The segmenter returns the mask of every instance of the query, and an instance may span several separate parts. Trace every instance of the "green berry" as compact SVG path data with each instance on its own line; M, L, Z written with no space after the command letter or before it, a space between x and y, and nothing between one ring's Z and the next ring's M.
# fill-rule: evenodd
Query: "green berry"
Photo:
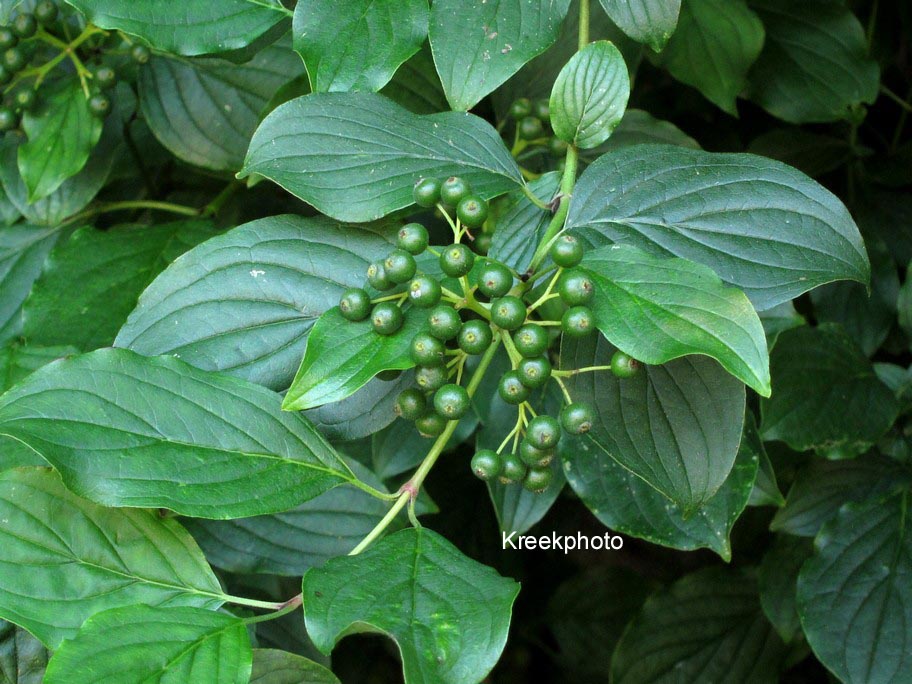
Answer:
M488 261L483 267L479 273L478 278L478 289L483 295L493 298L502 297L507 294L513 286L514 279L510 270L504 265L498 262L492 261Z
M1 64L0 63L0 85L4 85L10 82L14 75Z
M514 101L511 105L509 111L509 117L517 121L533 114L532 113L532 104L529 98L522 97Z
M414 388L409 388L402 391L397 398L394 410L397 415L407 420L416 420L426 413L427 407L427 402L424 393L418 389Z
M630 356L622 351L616 350L611 359L611 372L616 376L620 378L628 378L637 374L641 366L640 362Z
M492 301L491 314L492 322L500 328L511 331L519 328L523 323L526 317L527 312L525 303L519 297L513 296L505 296Z
M14 129L18 124L18 120L13 110L7 107L0 107L0 132L5 132Z
M563 302L568 306L577 306L586 304L591 301L594 294L594 286L590 278L582 272L576 271L568 271L562 275L558 287L558 291Z
M517 454L507 454L502 457L502 468L498 478L501 483L506 485L522 481L525 477L528 469Z
M413 198L415 203L419 206L425 208L432 208L440 201L441 189L441 183L438 179L430 178L419 180L413 190Z
M31 38L37 31L38 25L34 15L30 13L22 13L17 16L13 22L12 27L13 32L21 39Z
M27 59L23 51L18 47L13 47L4 51L2 55L2 66L9 71L14 73L20 71L27 63Z
M399 230L397 237L397 246L415 256L419 255L427 249L429 242L429 237L428 232L423 225L416 223L408 223Z
M403 249L394 249L387 257L384 262L384 268L387 276L393 283L398 284L404 283L411 279L415 274L417 269L417 265L413 255Z
M571 434L579 435L587 433L592 427L594 420L594 411L590 405L582 402L576 402L566 406L561 410L560 417L560 421L564 430Z
M581 261L583 257L583 245L574 236L564 233L557 238L550 249L550 255L555 264L560 267L567 268L571 268L577 266Z
M37 94L32 88L26 88L16 92L14 99L16 108L22 111L31 111L37 103Z
M528 358L533 358L538 357L545 353L549 345L549 336L545 328L536 324L526 324L514 332L512 337L515 346L522 356Z
M478 478L484 481L489 481L497 477L503 471L503 459L495 451L488 449L482 449L475 453L471 461L471 470Z
M400 308L394 302L382 302L375 305L371 314L371 318L374 330L379 334L386 336L391 335L398 331L402 326L404 321L404 317Z
M11 28L5 26L0 28L0 50L3 50L14 47L18 44L18 38Z
M524 384L531 389L536 389L544 386L550 378L552 374L552 366L548 358L543 356L536 358L526 358L520 361L517 369Z
M462 321L458 312L450 306L446 305L440 305L432 309L428 315L428 326L430 334L439 339L445 341L455 338L459 333L462 326Z
M548 149L553 156L563 159L565 156L569 146L567 142L557 137L551 137L548 142Z
M95 72L94 77L94 81L97 86L103 90L109 89L114 86L117 80L117 76L115 70L108 66L100 66Z
M420 308L429 308L437 305L441 298L442 294L442 288L439 282L435 279L429 276L422 275L414 278L409 285L408 290L408 295L411 302L416 306Z
M475 355L481 354L488 349L493 339L493 334L491 328L485 321L477 320L470 320L462 325L457 337L457 341L459 348L468 354Z
M539 449L529 442L524 440L520 443L519 452L520 459L527 465L531 467L543 467L549 465L553 459L555 453L553 449Z
M516 405L520 404L526 400L530 394L530 389L522 383L519 373L515 369L505 373L501 378L498 388L498 392L501 398L509 404Z
M360 288L352 288L345 291L342 296L339 303L340 312L345 319L355 322L363 320L370 314L371 308L371 300L369 294L364 290Z
M467 181L459 177L454 176L447 179L441 184L440 191L440 199L443 204L455 207L462 199L470 194L471 189Z
M147 64L151 58L151 52L147 46L137 44L132 47L130 53L132 59L137 63L141 65Z
M89 100L89 108L92 115L98 118L105 118L111 109L111 101L107 96L99 93L92 96Z
M437 366L435 367L421 367L416 371L415 378L416 383L421 390L426 392L435 391L447 383L448 379L448 372L444 366Z
M434 367L443 365L446 357L446 348L443 342L427 333L418 333L413 339L411 343L410 352L411 359L419 366L426 367Z
M519 137L524 140L534 140L540 138L544 133L544 128L540 119L532 116L527 116L519 121L517 126Z
M492 237L490 233L482 233L476 237L472 245L475 252L481 255L487 255L490 249L492 242Z
M469 410L471 406L471 400L465 388L459 385L451 383L443 386L435 393L433 401L434 408L436 412L448 420L457 420L463 417Z
M462 277L470 272L474 263L474 255L468 246L456 243L445 248L442 252L440 258L440 265L441 269L446 275L456 278Z
M549 100L544 98L536 101L532 107L532 115L539 119L541 122L546 123L550 122L550 105Z
M425 437L432 438L437 437L444 432L448 421L444 417L433 411L429 411L415 421L416 426L420 434Z
M553 474L551 468L547 467L535 467L529 469L523 481L523 488L534 493L543 493L550 485L553 478Z
M537 448L543 450L553 449L559 443L561 432L561 427L559 421L554 417L547 415L538 415L530 421L526 429L525 440Z
M561 325L563 333L571 337L582 337L594 332L596 328L594 318L591 310L583 306L577 306L569 309L563 314Z
M469 195L459 201L456 207L456 213L457 217L461 223L471 229L481 227L487 219L489 214L489 208L487 202L477 196Z
M42 24L46 25L55 21L59 14L57 6L52 0L43 0L35 6L34 14L37 20Z
M367 273L367 277L368 281L373 288L381 291L388 290L394 287L394 283L387 276L383 262L374 262L368 266Z

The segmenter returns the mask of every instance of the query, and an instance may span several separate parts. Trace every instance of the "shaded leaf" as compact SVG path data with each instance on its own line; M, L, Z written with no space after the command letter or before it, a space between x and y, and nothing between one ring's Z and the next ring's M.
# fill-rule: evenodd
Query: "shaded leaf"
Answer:
M661 51L675 31L682 4L681 0L600 0L601 5L614 22L628 35L639 42L647 44L656 51Z

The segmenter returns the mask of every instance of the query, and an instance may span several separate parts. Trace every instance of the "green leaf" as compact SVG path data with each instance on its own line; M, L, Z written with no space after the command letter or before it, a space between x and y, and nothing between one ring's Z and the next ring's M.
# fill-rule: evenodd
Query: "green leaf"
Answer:
M615 151L599 159L582 174L575 188L566 226L596 245L625 241L658 254L673 255L710 266L724 281L744 290L758 310L771 308L819 285L844 278L868 283L869 264L857 227L842 203L831 193L801 173L778 162L751 155L711 153L672 146L641 145Z
M467 557L437 533L423 528L410 528L386 537L359 555L330 560L322 567L309 570L303 577L303 592L307 630L317 648L328 654L339 639L349 633L366 631L385 634L395 641L401 653L406 684L474 684L484 678L498 659L506 641L512 605L519 590L518 584Z
M582 149L592 149L608 139L623 116L630 93L630 81L626 65L620 52L610 41L596 41L574 55L561 71L554 84L550 99L551 124L556 136Z
M806 538L787 535L777 535L769 549L764 556L758 572L758 580L761 605L765 614L783 640L788 644L800 633L801 627L796 606L796 586L801 565L811 556L813 548L811 541Z
M816 134L806 129L796 127L774 129L753 139L748 147L747 152L776 159L796 168L814 178L835 170L851 160L855 154L848 140L827 135Z
M305 411L304 415L315 425L326 438L332 441L343 441L356 440L368 437L387 427L396 419L395 404L399 394L405 389L414 385L414 373L403 372L393 379L388 380L381 377L374 377L364 386L346 399Z
M527 62L547 49L557 38L571 0L550 0L531 2L524 0L506 0L466 3L461 0L434 0L431 7L429 35L432 52L448 101L453 109L463 111L470 109L514 74Z
M119 684L145 684L149 682L205 682L209 684L247 684L251 675L252 651L244 622L234 616L193 607L156 607L135 605L102 612L89 618L74 638L63 643L49 661L45 684L95 684L115 681Z
M612 658L612 681L621 684L703 681L762 684L776 682L787 650L761 612L755 578L747 572L722 568L708 568L686 576L647 600L640 614L628 626Z
M25 630L11 623L0 621L0 681L4 684L41 684L49 656L45 647L34 637Z
M29 139L18 148L18 168L28 191L28 202L35 202L47 197L61 186L63 182L83 169L102 132L102 121L90 113L87 99L77 78L73 77L62 82L48 93L43 93L37 108L23 115L22 126Z
M792 302L788 301L758 313L766 334L769 348L772 349L781 333L791 329L805 325L807 322L803 316L797 312Z
M781 333L770 359L774 391L771 397L761 401L761 435L765 441L781 440L797 451L838 449L847 454L859 454L875 443L891 427L900 409L893 393L876 375L870 362L839 327L829 324L814 328L804 326Z
M711 549L728 562L731 558L730 533L736 521L746 507L757 475L758 455L743 440L733 466L726 479L714 495L689 515L641 479L617 463L594 437L562 439L560 449L566 475L571 487L593 514L605 525L615 531L680 550Z
M167 56L155 56L139 71L139 86L141 111L156 138L178 158L191 164L216 171L238 171L243 163L248 144L271 99L281 87L303 73L299 57L288 48L275 45L258 52L249 62L239 65L225 60L212 58L190 59Z
M736 460L744 422L745 392L743 384L729 375L713 360L699 355L679 359L662 366L646 366L633 378L620 379L609 373L585 373L570 377L569 389L574 400L589 402L596 410L598 419L586 439L597 445L621 466L657 490L681 508L686 518L709 501L725 482ZM563 338L561 362L563 368L579 368L608 363L615 349L599 336L593 335L586 339L572 340ZM572 482L576 477L571 471L567 476Z
M730 114L737 115L736 98L746 88L749 69L760 54L764 41L764 27L757 15L749 9L745 0L687 0L682 7L676 31L656 61L667 69L678 80L696 88L709 100Z
M814 537L825 523L832 518L844 503L862 501L884 495L912 483L912 477L908 469L891 459L873 454L868 454L858 458L847 460L830 461L815 459L799 471L787 495L785 506L776 513L770 525L772 530L799 536Z
M681 0L600 0L601 5L610 18L629 36L639 42L647 44L655 51L661 51L675 31L681 8Z
M421 49L398 69L392 79L382 90L382 94L415 114L430 114L447 111L449 107L433 61L429 47L426 43Z
M0 349L0 394L1 394L33 372L53 361L71 355L78 354L79 350L72 346L54 346L50 347L10 345Z
M428 34L428 0L353 0L340 4L331 0L302 0L296 4L293 25L294 48L303 58L314 92L362 90L377 91L388 83L399 66L417 52Z
M655 118L646 111L628 108L617 127L607 141L593 150L581 153L581 157L587 160L593 160L610 151L641 144L666 144L687 147L694 149L700 149L699 143L685 133L673 123Z
M792 123L828 122L848 118L852 109L863 103L871 104L877 99L879 84L879 69L877 63L869 57L863 28L851 11L842 4L833 2L797 3L786 0L751 0L751 7L760 15L766 29L766 41L762 52L750 75L749 97L773 115Z
M0 432L26 443L60 471L66 485L76 493L102 505L167 508L184 515L224 519L285 511L355 477L351 471L304 417L280 411L280 397L273 392L241 380L199 370L170 357L145 358L127 350L105 349L45 366L0 398Z
M0 227L0 291L4 292L0 300L0 342L5 342L19 335L22 327L21 306L27 297L35 280L39 277L47 256L60 237L60 231L56 228L43 228L22 224L7 227Z
M649 364L660 364L690 354L703 354L718 360L725 369L764 396L770 395L769 363L765 335L759 319L750 302L741 291L726 286L708 267L682 259L656 257L637 248L626 245L614 245L588 252L580 268L590 275L595 287L595 295L592 305L598 328L610 342L634 358Z
M0 226L8 226L17 222L21 217L21 213L9 198L8 194L2 185L3 175L2 170L0 170ZM15 171L15 163L13 167Z
M0 616L26 628L50 648L57 648L64 639L72 638L87 617L105 609L136 604L218 608L224 598L218 582L191 536L175 521L146 510L105 508L80 498L65 488L57 474L46 468L25 468L0 473L0 534L5 552L0 565L4 579L0 592Z
M254 134L240 178L255 174L265 176L325 214L342 221L367 222L413 204L412 187L420 178L459 175L469 182L477 194L489 198L523 183L519 169L494 128L480 118L452 112L423 116L414 114L380 95L369 93L316 93L286 102L269 115Z
M908 491L888 499L848 505L821 531L815 542L815 553L802 568L798 580L798 611L809 644L820 661L842 681L849 683L903 681L912 667L912 638L907 627L912 621L912 540L908 530Z
M141 295L137 306L117 336L114 345L131 349L145 355L172 354L199 368L225 372L280 391L287 388L302 357L309 332L319 316L336 305L346 288L363 286L368 263L387 255L391 244L376 230L366 227L343 226L326 218L283 215L252 221L195 247L161 273Z
M379 373L386 370L405 370L416 366L409 353L412 337L426 324L426 312L414 309L406 310L404 326L393 335L385 336L375 332L371 321L350 322L343 317L338 308L334 307L322 315L310 332L303 360L282 404L285 411L310 409L341 400L351 395Z
M750 494L748 506L771 506L780 507L785 504L785 500L779 488L774 468L761 440L753 413L748 411L745 418L744 433L740 447L740 451L747 451L756 454L758 462L757 476Z
M186 56L226 52L246 47L269 31L289 14L276 0L185 0L177 12L172 5L154 0L66 0L82 12L95 25L105 29L119 30L141 38L160 50Z
M301 656L286 651L258 648L253 650L253 666L250 680L250 684L339 684L339 680L327 669L321 665Z
M521 190L515 190L507 196L508 200L503 212L496 220L496 229L493 235L489 255L521 273L527 271L537 246L543 237L552 217L550 211L536 206ZM528 184L529 189L541 202L549 203L558 191L561 175L556 172L549 172Z
M119 329L135 306L139 295L160 271L189 248L216 234L214 226L209 221L191 220L153 226L139 225L119 226L103 231L88 227L76 231L71 238L51 251L44 272L36 282L23 308L23 335L32 345L73 345L85 351L111 345Z

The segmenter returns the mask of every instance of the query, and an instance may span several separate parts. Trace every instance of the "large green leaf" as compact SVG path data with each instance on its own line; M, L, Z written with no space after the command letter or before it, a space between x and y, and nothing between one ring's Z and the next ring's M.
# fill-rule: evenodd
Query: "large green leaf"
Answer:
M684 259L657 257L630 245L614 245L588 252L581 266L590 276L595 286L595 296L592 304L598 328L611 343L638 360L651 364L660 364L690 354L703 354L718 360L725 369L764 396L770 393L769 361L764 330L756 313L744 293L726 286L710 268Z
M477 0L467 3L462 0L436 0L432 3L429 32L430 42L438 72L451 107L456 110L468 110L503 83L527 62L544 51L557 39L561 24L568 11L570 0L499 0L495 2Z
M626 65L620 52L610 41L595 41L574 55L561 71L554 84L550 99L550 122L556 136L582 149L590 149L599 145L608 139L623 117L630 91L630 82Z
M29 139L18 148L18 168L28 191L28 201L33 202L43 199L58 189L64 181L78 173L85 165L91 152L101 135L102 123L99 118L91 114L86 96L83 92L79 79L72 77L63 81L47 94L43 93L38 107L33 111L25 113L21 124Z
M111 345L119 329L135 306L140 294L159 272L186 250L217 233L210 221L196 220L149 226L144 225L120 226L104 231L86 227L77 231L66 241L51 252L43 274L36 282L23 308L23 335L31 345L74 345L85 351Z
M88 616L105 609L141 603L152 605L218 607L224 598L218 582L191 536L175 521L146 510L104 508L80 498L65 488L57 474L46 468L25 468L0 473L0 536L4 550L0 566L4 580L0 589L0 616L28 629L50 648L56 648L64 639L72 638Z
M279 390L287 388L301 359L311 327L319 316L336 305L345 288L363 286L367 264L388 254L391 245L378 231L369 228L343 226L325 218L284 215L249 222L198 246L167 268L143 293L136 308L119 333L114 345L129 348L145 355L170 354L204 370L222 371Z
M409 528L385 538L359 555L330 560L322 567L309 570L303 577L303 592L307 630L315 645L327 655L341 637L353 631L380 632L395 640L401 654L406 684L474 684L484 678L498 659L506 641L513 602L519 590L518 584L467 557L437 533L423 528Z
M293 26L294 48L303 58L314 92L361 90L377 91L387 83L400 65L417 52L428 34L428 0L349 0L341 4L332 0L300 0L295 7Z
M734 465L741 438L745 404L744 385L728 374L713 360L699 355L678 359L662 366L646 366L634 378L620 379L609 373L584 373L571 377L570 389L573 399L590 403L597 411L595 425L586 438L606 452L620 465L658 491L680 507L686 518L708 502L723 485ZM608 364L614 348L599 336L593 335L581 340L563 339L561 362L566 369ZM571 481L576 477L572 472L567 475Z
M11 623L0 620L0 684L41 684L49 656L48 652L41 642L25 630Z
M271 99L282 86L303 73L299 57L288 48L275 45L258 52L250 61L239 65L226 60L213 58L191 59L163 55L154 57L140 72L139 81L141 111L156 138L177 157L189 163L212 170L236 172L241 168L249 142Z
M242 620L234 616L193 607L156 607L135 605L102 612L89 618L74 638L63 643L50 660L44 684L146 684L152 682L205 682L209 684L247 684L250 678L252 663L252 651L246 627Z
M862 26L848 7L836 2L795 3L790 0L751 0L751 6L760 16L766 28L766 40L763 51L751 73L749 97L778 118L794 123L825 122L847 118L852 108L864 103L873 103L878 96L879 70L877 63L867 55L867 44Z
M478 194L489 198L523 183L519 169L494 128L480 118L452 112L421 116L412 113L380 95L371 93L316 93L286 102L269 115L254 134L240 178L253 174L261 174L335 219L356 222L371 221L412 204L412 187L420 178L458 175L467 180Z
M22 328L21 306L27 297L35 280L39 277L47 256L60 237L60 231L55 228L43 228L22 224L7 227L0 227L0 289L4 295L0 299L0 342L5 342L19 335Z
M777 683L786 652L784 645L761 612L755 578L746 572L721 568L709 568L686 576L647 600L641 612L629 625L615 651L612 662L612 682L619 684L635 684L710 681L718 684Z
M749 9L745 0L687 0L682 6L676 31L657 60L678 80L696 88L708 99L728 113L736 114L736 97L746 88L749 69L760 54L764 40L764 27L757 15Z
M770 359L774 391L771 397L761 401L761 433L765 441L780 440L799 451L811 449L838 450L847 456L861 453L876 442L891 426L897 415L899 407L893 393L877 376L871 363L839 327L829 324L814 328L803 326L782 333L772 351Z
M576 186L566 225L595 245L625 241L660 254L673 254L711 267L724 281L743 289L758 309L771 308L819 285L841 279L869 281L869 263L857 227L845 207L834 195L803 174L778 162L753 155L711 153L674 146L641 145L610 152L583 172Z
M284 411L301 410L317 407L344 399L362 387L373 377L384 370L404 370L416 366L410 355L410 347L413 336L426 324L426 312L414 309L406 310L404 326L393 335L381 335L375 332L370 319L358 322L347 321L336 307L323 314L314 326L309 336L303 360L283 402Z
M912 621L912 542L908 522L909 493L905 492L890 498L845 506L816 538L814 555L803 565L798 580L798 610L808 642L816 655L840 680L848 683L903 682L912 670L912 636L907 628Z
M226 52L246 47L271 29L289 14L277 0L184 0L178 9L171 3L154 0L66 0L72 5L84 13L91 22L101 28L119 30L139 37L163 51L184 55L194 55Z
M661 51L675 31L681 8L682 0L600 0L601 5L612 20L629 36L638 42L647 43L654 51Z
M345 464L304 417L280 411L280 397L271 391L245 381L196 369L172 357L143 357L128 350L106 349L44 366L0 398L0 432L32 447L60 471L69 489L102 505L168 508L184 515L217 518L243 517L287 510L355 477Z
M258 648L253 650L253 666L249 684L339 684L339 680L335 677L331 671L321 665L299 655L280 650Z
M796 605L797 593L797 579L802 565L811 555L814 547L808 538L786 535L778 535L764 556L758 572L758 581L761 605L765 614L785 642L791 642L800 631L801 627Z

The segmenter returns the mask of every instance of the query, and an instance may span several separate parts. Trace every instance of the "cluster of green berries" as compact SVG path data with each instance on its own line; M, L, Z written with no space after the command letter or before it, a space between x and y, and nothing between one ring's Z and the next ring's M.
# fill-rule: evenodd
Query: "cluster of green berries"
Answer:
M509 108L509 117L515 122L516 132L518 139L546 147L554 157L561 159L565 156L567 149L567 143L553 135L550 126L550 111L549 100L545 98L532 101L524 96L514 101Z
M451 177L444 180L433 178L422 179L414 186L413 197L415 204L423 208L436 208L441 212L453 212L461 225L469 231L479 230L483 228L490 215L490 208L488 203L473 192L468 182L460 177ZM468 234L473 237L473 250L479 254L486 255L490 246L491 233L479 232L473 235L470 231Z

